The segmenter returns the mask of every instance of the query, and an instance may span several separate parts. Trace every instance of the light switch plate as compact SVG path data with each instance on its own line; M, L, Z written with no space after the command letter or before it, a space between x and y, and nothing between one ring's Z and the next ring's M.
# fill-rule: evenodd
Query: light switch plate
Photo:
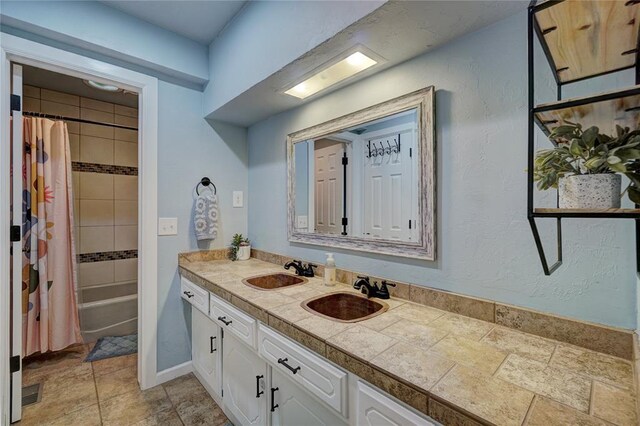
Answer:
M177 218L158 218L158 235L162 236L169 235L177 235L178 232L177 227Z
M297 228L300 229L306 229L308 226L308 216L304 215L301 215L297 216Z
M243 207L243 192L241 191L233 191L233 207L235 208L239 208Z

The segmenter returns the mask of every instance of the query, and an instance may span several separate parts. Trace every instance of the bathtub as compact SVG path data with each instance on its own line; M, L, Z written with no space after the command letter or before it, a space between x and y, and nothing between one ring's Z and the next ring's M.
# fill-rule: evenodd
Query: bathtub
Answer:
M79 299L79 315L82 335L86 343L96 341L99 337L131 334L137 332L137 282L131 281L105 285L85 287L80 289L81 293Z

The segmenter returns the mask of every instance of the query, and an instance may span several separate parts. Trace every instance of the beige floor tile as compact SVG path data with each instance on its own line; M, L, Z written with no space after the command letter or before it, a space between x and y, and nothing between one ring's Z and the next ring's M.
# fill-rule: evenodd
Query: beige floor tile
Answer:
M24 419L31 418L36 418L42 422L50 421L71 413L78 410L85 409L98 403L92 374L64 378L50 376L44 383L42 393L41 402L24 407L23 412Z
M386 350L371 360L371 364L389 372L400 378L408 381L424 389L429 389L453 367L454 362L440 357L436 355L426 354L421 348L405 343L400 342Z
M129 368L137 368L137 354L130 354L132 355L121 356L110 358L92 362L93 369L95 377L99 376L112 373L122 369Z
M296 322L295 325L304 331L322 339L326 339L339 333L354 325L350 323L344 323L333 321L314 315L312 316Z
M431 326L449 332L450 334L468 338L474 340L479 340L493 329L495 325L487 322L455 314L447 314L430 323Z
M528 410L534 395L533 393L491 376L457 365L439 382L432 389L432 394L444 399L457 406L492 423L500 425L521 425Z
M138 422L132 425L139 426L184 426L179 416L175 410L172 408L170 409L164 410L154 414L147 418Z
M158 386L142 391L138 390L116 396L105 401L100 401L100 406L103 423L104 426L130 424L146 419L159 412L170 409L172 405L171 402L162 386Z
M637 425L636 405L635 400L629 392L618 388L594 381L592 409L592 415L620 426L630 426Z
M39 374L46 374L68 366L82 364L88 353L88 348L84 345L75 345L60 351L27 357L23 362L23 375L28 373Z
M28 426L32 425L45 426L67 426L71 425L94 426L98 426L102 425L98 404L95 404L88 407L76 410L57 418L49 420L46 420L39 416L24 415L22 421L18 424L21 426Z
M44 423L47 426L67 426L71 425L94 426L98 426L102 425L98 404L95 404L88 407L77 410L65 415L50 422Z
M619 358L596 352L580 348L562 345L559 345L551 360L550 365L570 370L574 372L587 375L598 380L625 387L629 389L633 389L633 377L632 364L628 361Z
M415 304L406 303L393 310L393 313L401 317L418 323L427 324L446 314L445 312L437 309Z
M544 363L548 362L554 350L556 343L546 339L502 327L496 327L486 336L481 341L495 347L500 350L517 354Z
M480 371L487 374L493 374L498 368L505 358L507 354L481 342L454 336L447 336L439 342L434 345L429 351L431 353Z
M538 396L529 415L527 426L564 426L568 425L585 426L608 426L605 422L567 406L543 397Z
M165 383L162 385L167 393L174 406L190 399L193 394L204 395L206 394L206 390L200 383L194 374L190 373Z
M340 333L331 337L326 341L330 344L346 351L353 355L362 359L368 361L392 346L398 341L393 338L359 325L355 325Z
M211 398L204 398L194 395L192 398L177 405L175 408L185 426L216 426L224 424L227 419L223 412Z
M52 373L42 376L27 376L23 377L23 385L38 383L44 383L48 390L55 388L62 388L78 383L93 380L93 374L90 363L83 363L81 364L73 365L59 369Z
M591 389L591 380L569 371L551 367L546 364L531 360L517 355L511 354L497 372L496 377L540 394L584 412L588 412Z
M419 347L423 350L427 350L441 340L448 334L447 331L441 330L428 325L419 324L408 320L402 319L379 331L382 333L398 340L405 341Z
M99 400L102 402L119 395L138 390L139 386L137 382L137 370L134 366L98 376L95 379Z

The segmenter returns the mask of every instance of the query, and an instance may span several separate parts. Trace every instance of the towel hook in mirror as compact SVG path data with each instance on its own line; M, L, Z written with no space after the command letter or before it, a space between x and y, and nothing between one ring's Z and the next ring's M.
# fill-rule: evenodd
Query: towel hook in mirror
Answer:
M196 194L199 195L199 189L198 189L200 185L204 185L202 186L207 187L210 185L214 186L213 187L213 192L215 196L217 193L217 189L215 185L208 177L203 177L196 187Z

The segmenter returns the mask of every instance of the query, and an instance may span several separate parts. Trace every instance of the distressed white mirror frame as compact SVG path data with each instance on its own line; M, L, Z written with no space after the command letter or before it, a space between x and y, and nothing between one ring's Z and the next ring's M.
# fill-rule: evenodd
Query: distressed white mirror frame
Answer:
M312 127L287 135L288 191L288 240L292 242L334 247L372 253L414 258L433 261L436 257L435 234L435 136L434 113L434 87L431 86ZM417 108L419 120L419 155L417 159L419 174L419 185L418 192L421 196L418 213L421 218L421 227L417 242L406 242L387 240L370 239L353 236L329 235L296 231L295 222L295 175L294 144L300 142L325 136L374 120L415 108Z

